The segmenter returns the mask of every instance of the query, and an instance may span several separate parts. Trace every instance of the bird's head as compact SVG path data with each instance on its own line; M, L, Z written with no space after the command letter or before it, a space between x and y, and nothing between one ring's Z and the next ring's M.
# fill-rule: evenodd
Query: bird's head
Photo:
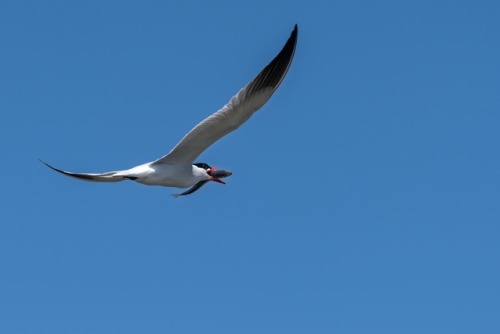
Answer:
M205 163L194 163L193 165L204 170L205 170L207 177L208 175L208 180L224 184L226 183L220 179L223 178L228 177L232 175L232 171L220 170L213 167L212 167Z

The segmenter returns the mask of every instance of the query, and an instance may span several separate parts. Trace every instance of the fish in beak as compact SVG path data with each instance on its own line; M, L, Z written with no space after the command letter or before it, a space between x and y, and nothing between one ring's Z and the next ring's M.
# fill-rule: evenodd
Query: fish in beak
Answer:
M210 168L207 172L207 173L210 177L210 181L212 181L224 184L226 183L220 179L222 178L225 178L231 176L233 172L224 170L219 170L215 168Z

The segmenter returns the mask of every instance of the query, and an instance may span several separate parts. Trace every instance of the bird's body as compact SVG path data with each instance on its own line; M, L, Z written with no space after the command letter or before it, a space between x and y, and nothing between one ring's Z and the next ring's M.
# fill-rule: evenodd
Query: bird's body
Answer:
M239 127L267 102L285 77L294 55L298 31L297 24L290 37L281 51L253 80L242 89L221 109L205 119L196 126L167 154L159 159L125 170L100 173L77 173L65 171L54 167L44 162L49 167L58 172L81 180L101 182L114 182L126 180L132 180L142 184L170 187L184 188L191 187L189 190L179 195L187 195L197 190L209 181L224 183L221 178L231 176L231 171L218 170L204 163L192 163L202 152L216 141Z
M178 164L176 165L147 163L142 165L137 166L125 171L118 172L117 175L123 175L126 177L132 178L137 182L146 185L151 185L182 188L190 187L201 181L210 179L204 169L191 164Z

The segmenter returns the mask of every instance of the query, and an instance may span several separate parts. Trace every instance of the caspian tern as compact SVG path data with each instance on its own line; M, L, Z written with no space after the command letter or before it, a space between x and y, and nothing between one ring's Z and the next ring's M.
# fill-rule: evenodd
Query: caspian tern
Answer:
M192 163L207 148L222 137L238 128L269 100L284 78L289 68L293 58L297 41L298 29L296 24L289 38L280 52L261 72L233 97L226 105L194 127L168 154L156 160L129 169L102 173L76 173L62 170L41 161L46 165L59 173L85 181L112 182L127 180L132 180L142 184L182 188L192 187L183 193L173 195L176 197L191 194L210 181L226 183L220 179L232 175L231 171L219 170L204 163Z

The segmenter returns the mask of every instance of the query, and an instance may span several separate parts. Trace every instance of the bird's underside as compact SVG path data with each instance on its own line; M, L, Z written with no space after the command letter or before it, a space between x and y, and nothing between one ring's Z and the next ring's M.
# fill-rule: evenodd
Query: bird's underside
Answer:
M224 183L221 179L230 176L232 172L216 169L204 163L192 163L196 158L207 148L222 137L236 129L244 123L259 109L266 103L276 90L286 75L294 56L298 32L298 28L296 24L289 38L280 52L261 72L242 89L222 108L199 123L166 155L154 161L125 170L112 171L103 173L78 173L62 170L42 161L48 167L62 174L81 180L99 182L117 182L125 180L129 180L148 185L157 185L169 187L190 188L186 191L175 196L183 196L195 192L209 181Z

